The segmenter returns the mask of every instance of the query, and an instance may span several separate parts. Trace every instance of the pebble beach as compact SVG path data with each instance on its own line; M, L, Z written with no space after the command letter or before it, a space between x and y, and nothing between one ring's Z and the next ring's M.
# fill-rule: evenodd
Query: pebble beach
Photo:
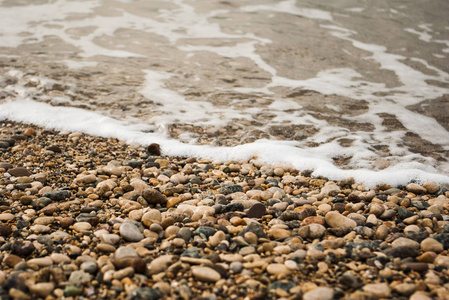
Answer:
M415 300L449 299L449 184L411 183L405 186L391 186L386 183L375 188L368 188L350 178L337 182L322 178L310 178L311 170L296 170L281 164L265 165L255 158L245 162L220 162L191 157L168 157L155 145L149 147L78 133L62 132L1 120L0 127L0 299L256 299L411 299Z

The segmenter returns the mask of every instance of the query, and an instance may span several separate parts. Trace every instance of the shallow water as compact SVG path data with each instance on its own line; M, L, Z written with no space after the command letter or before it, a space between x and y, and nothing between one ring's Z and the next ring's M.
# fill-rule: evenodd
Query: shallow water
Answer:
M60 129L75 130L147 144L155 141L161 143L164 153L171 155L193 155L221 159L246 159L254 155L268 162L278 161L292 164L297 168L315 170L315 174L337 179L351 175L369 184L388 180L400 184L413 180L449 181L449 21L447 17L449 4L446 0L413 2L395 1L382 2L338 1L185 1L180 0L162 1L85 1L49 0L34 1L2 0L0 4L0 117Z

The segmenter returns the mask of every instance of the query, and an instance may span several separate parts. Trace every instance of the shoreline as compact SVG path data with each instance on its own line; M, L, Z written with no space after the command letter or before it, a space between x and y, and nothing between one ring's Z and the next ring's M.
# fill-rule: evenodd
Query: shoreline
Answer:
M40 298L50 299L82 297L96 299L188 299L193 297L207 299L361 299L365 297L410 297L414 299L449 298L449 256L449 188L429 182L422 185L410 184L405 187L381 186L374 189L368 189L350 179L335 182L320 178L312 178L283 164L264 165L256 161L220 163L202 159L149 155L144 147L109 138L95 137L80 133L60 132L7 121L0 121L0 209L0 255L3 268L0 272L0 295L15 299Z

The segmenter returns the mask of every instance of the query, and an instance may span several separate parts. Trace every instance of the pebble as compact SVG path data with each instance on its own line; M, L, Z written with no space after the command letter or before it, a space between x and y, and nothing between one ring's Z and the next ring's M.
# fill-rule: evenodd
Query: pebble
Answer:
M55 287L54 283L50 282L39 282L41 283L36 283L31 285L30 287L30 291L31 293L40 297L44 298L50 295L52 291L53 291Z
M116 234L102 234L101 236L101 240L105 243L111 245L116 245L118 244L120 240L120 236Z
M415 194L423 194L427 192L426 188L423 187L419 185L414 183L411 183L406 186L406 190Z
M392 247L396 248L397 247L407 247L412 248L417 250L420 248L420 244L417 242L408 238L400 237L392 242Z
M247 217L250 218L256 218L258 219L265 215L266 211L266 208L264 204L260 203L256 203L252 205L246 213Z
M314 239L320 238L323 237L326 232L326 228L322 225L314 223L309 225L308 224L309 230L309 232L308 237Z
M129 223L123 223L120 227L120 234L123 239L129 242L137 242L141 241L144 237L139 228L133 224Z
M332 300L334 297L334 291L332 288L326 287L319 287L305 293L303 297L303 300Z
M32 171L31 173L27 168L21 167L16 167L14 168L8 168L8 173L13 176L17 177L30 176L32 175Z
M138 255L136 251L132 248L124 246L120 246L116 251L115 250L114 257L119 259L127 257L138 257Z
M216 282L221 279L221 274L216 271L215 270L208 267L194 266L192 268L192 273L194 277L198 280L206 282Z
M428 193L433 194L437 193L439 190L439 186L436 184L432 182L427 182L423 184L423 188L425 188Z
M98 267L95 261L85 261L80 265L80 269L85 272L87 273L94 274L97 272L98 268Z
M416 285L411 283L402 283L395 286L394 285L394 290L400 294L405 296L409 296L414 293L416 289Z
M286 275L290 273L290 270L286 265L282 264L269 264L267 267L267 272L271 274L278 275Z
M92 225L88 222L78 222L72 225L74 230L78 232L82 232L90 230L92 227Z
M149 263L147 267L147 274L150 275L157 274L162 272L166 270L166 268L174 262L176 258L172 255L168 254L167 255L163 255L156 258Z
M52 265L53 265L53 263L52 259L48 256L44 257L43 257L31 259L27 261L27 264L30 265L36 265L40 267L48 267Z
M328 212L325 216L326 223L330 226L334 228L336 228L340 227L354 229L357 225L357 223L353 220L338 213L339 212L332 211Z
M273 239L277 240L281 240L287 238L291 236L291 231L285 229L277 228L273 228L268 231L268 235L272 237Z
M362 287L363 291L367 293L376 297L382 298L389 297L391 293L391 290L387 283L375 283L373 284L368 284Z
M436 240L432 238L425 238L420 244L420 246L421 250L427 252L427 251L431 251L437 253L444 251L444 247L441 243Z
M233 263L232 261L229 267L231 271L235 274L236 274L240 273L243 269L243 264L239 261L234 261Z
M91 276L90 274L83 271L84 270L81 270L77 271L73 271L70 275L68 281L70 284L75 286L78 287L91 281Z

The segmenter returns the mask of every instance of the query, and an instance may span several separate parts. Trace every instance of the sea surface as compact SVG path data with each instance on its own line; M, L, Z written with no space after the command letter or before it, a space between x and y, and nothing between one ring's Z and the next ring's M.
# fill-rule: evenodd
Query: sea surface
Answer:
M310 0L253 0L249 1L181 0L149 1L135 0L0 0L0 119L31 123L53 129L83 132L141 144L160 143L165 155L194 156L224 161L256 158L267 163L287 163L301 170L313 170L313 175L338 180L352 176L369 186L380 183L405 184L411 181L449 183L449 0L402 1Z

